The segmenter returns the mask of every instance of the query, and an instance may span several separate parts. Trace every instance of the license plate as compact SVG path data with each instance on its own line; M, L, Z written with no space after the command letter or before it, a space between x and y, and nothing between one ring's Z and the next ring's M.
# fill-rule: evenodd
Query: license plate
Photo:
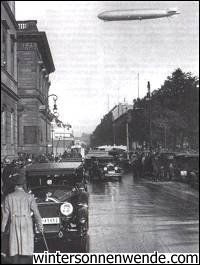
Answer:
M109 174L115 174L115 171L108 171Z
M42 223L45 224L59 224L60 222L60 218L58 217L54 217L50 218L42 218Z

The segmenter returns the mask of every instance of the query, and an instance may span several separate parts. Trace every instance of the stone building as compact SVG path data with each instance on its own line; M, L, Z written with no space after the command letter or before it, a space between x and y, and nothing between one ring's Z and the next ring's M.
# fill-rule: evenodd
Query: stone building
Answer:
M127 144L127 140L129 140L129 144L127 145L131 146L132 142L131 136L131 132L129 124L131 123L132 117L132 113L133 105L125 103L119 103L119 104L115 106L102 118L100 123L95 129L92 135L91 136L91 144L94 148L95 147L103 145L117 145L117 146L121 145L126 146Z
M48 151L48 145L51 144L51 115L48 104L50 83L49 76L55 69L46 33L38 30L36 20L31 20L27 21L17 21L19 29L17 33L17 48L18 70L18 93L20 100L18 110L18 148L19 152L26 152L38 154L39 153L43 153Z
M15 18L15 1L1 1L1 160L7 156L8 158L12 159L17 156L17 106L18 102L17 87L17 63L16 40L17 24Z

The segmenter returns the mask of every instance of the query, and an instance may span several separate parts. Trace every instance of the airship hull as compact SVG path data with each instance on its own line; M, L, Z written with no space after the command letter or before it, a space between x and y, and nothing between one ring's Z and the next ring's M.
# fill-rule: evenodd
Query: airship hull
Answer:
M105 21L112 21L131 20L136 20L151 19L155 19L164 17L168 17L176 14L180 14L175 10L176 11L170 10L119 10L115 11L110 11L104 12L98 15L99 18Z

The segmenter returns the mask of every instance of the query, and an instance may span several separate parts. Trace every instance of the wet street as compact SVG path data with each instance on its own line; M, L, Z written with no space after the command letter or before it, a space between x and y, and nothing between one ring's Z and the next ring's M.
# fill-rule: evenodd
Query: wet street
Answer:
M115 181L111 182L95 181L89 183L89 225L87 249L83 251L79 248L80 246L77 241L67 243L63 241L55 240L48 240L48 245L51 252L59 251L70 253L88 252L93 253L151 253L155 251L166 253L191 253L198 252L199 240L199 214L198 205L199 195L198 191L185 184L176 182L155 182L145 179L134 181L131 174L125 174L122 178L121 182ZM46 250L43 244L37 246L37 253Z
M148 252L158 251L168 253L177 252L181 253L185 252L189 253L198 252L198 243L199 245L198 235L199 231L198 226L198 191L191 188L185 184L173 182L152 182L145 179L135 182L131 174L124 175L121 183L117 182L94 182L89 185L90 198L89 243L89 252L94 253L102 252L117 253L123 252L127 253Z

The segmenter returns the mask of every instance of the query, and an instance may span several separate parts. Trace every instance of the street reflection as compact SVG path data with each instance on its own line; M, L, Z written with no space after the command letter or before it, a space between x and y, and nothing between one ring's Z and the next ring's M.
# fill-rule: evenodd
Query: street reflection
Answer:
M199 239L198 236L199 231L198 224L199 226L198 192L190 188L187 185L173 182L152 182L148 180L141 179L134 180L131 174L125 174L121 182L113 181L91 181L88 187L90 196L89 201L89 230L85 249L83 250L78 241L68 242L60 240L52 241L48 241L51 252L59 251L67 253L100 252L131 253L142 252L140 253L157 251L166 253L177 252L181 253L198 252ZM41 251L46 249L41 244L38 248Z
M198 193L185 185L173 182L159 182L155 183L148 180L135 180L131 174L127 174L122 178L122 182L91 182L89 187L90 195L90 252L151 252L155 251L166 252L194 252L198 251Z

